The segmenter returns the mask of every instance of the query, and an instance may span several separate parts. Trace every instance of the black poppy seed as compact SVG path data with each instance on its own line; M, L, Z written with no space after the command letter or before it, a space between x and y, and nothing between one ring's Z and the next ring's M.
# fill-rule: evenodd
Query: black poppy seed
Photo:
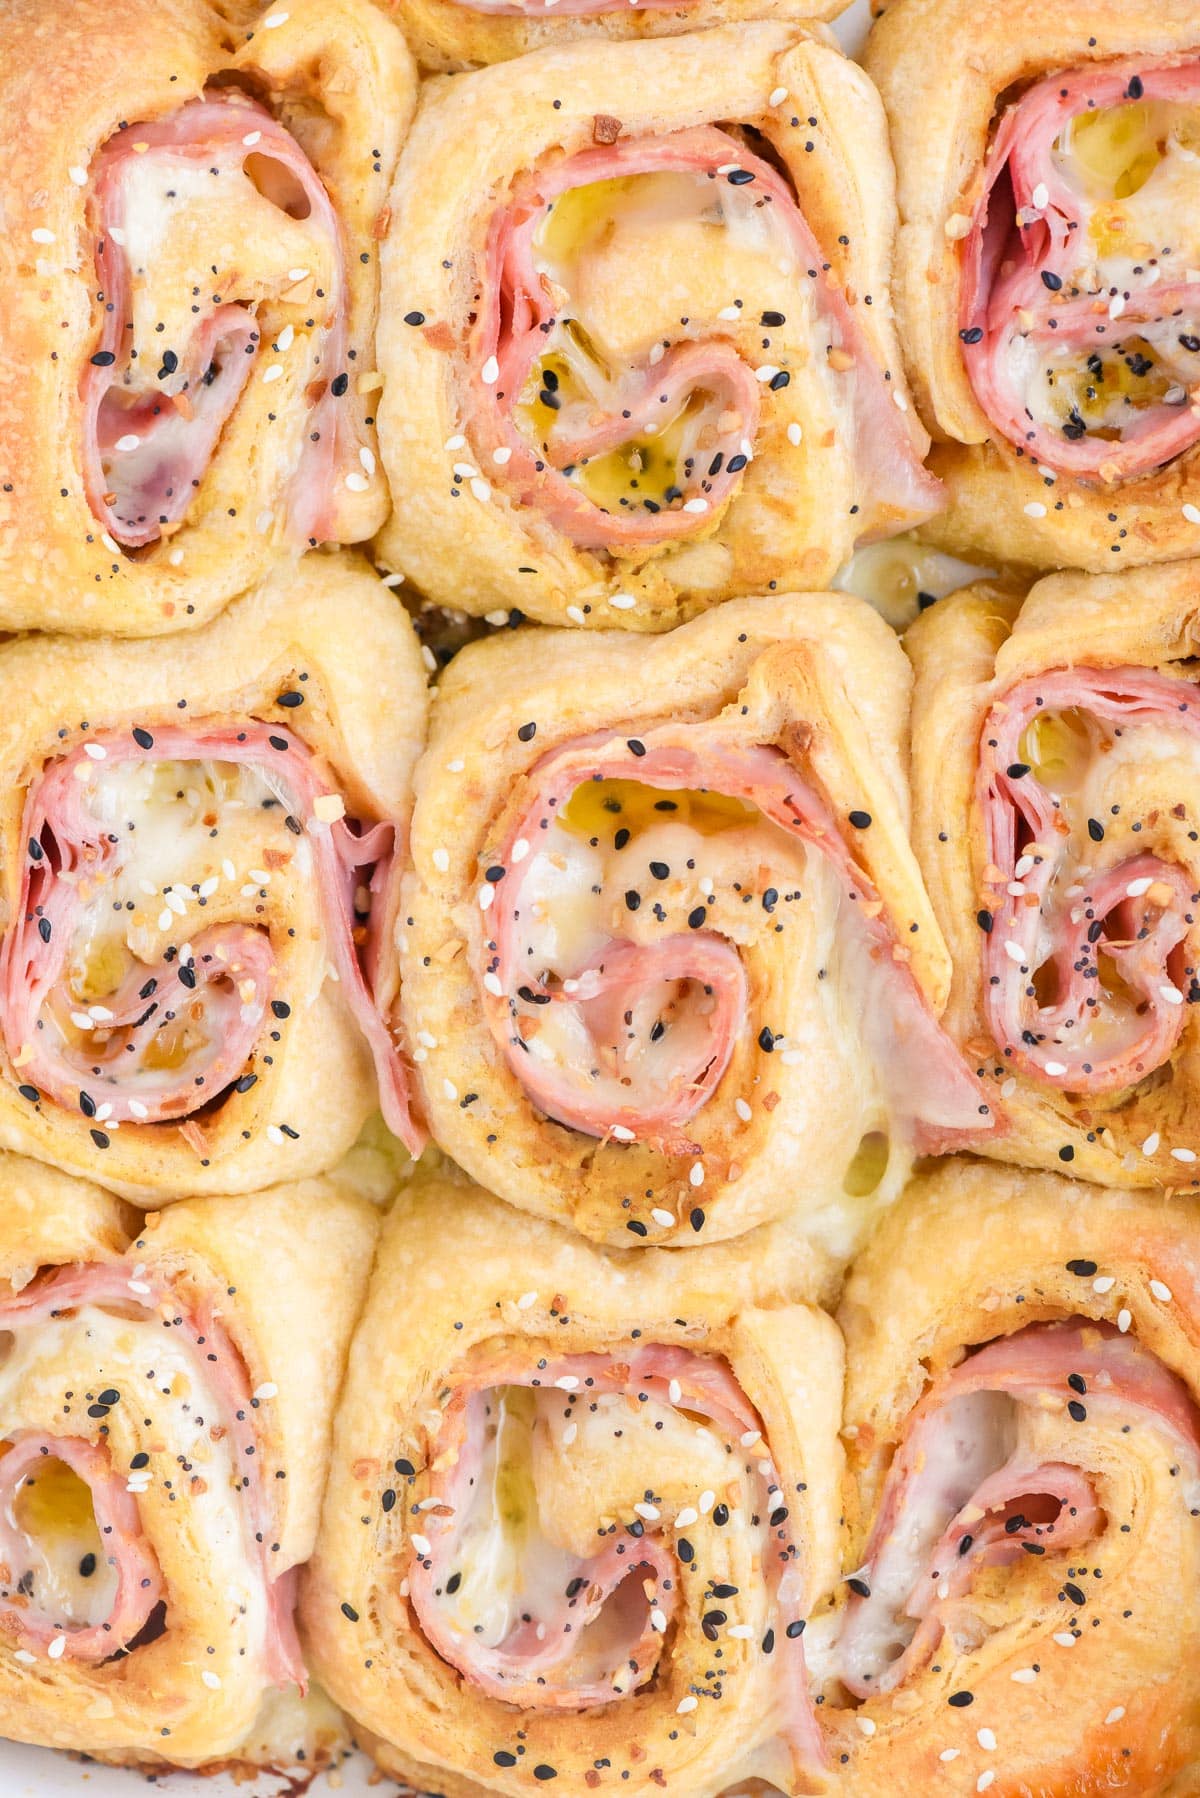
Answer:
M1104 839L1105 832L1103 824L1094 818L1089 818L1087 824L1088 833L1091 840L1098 843Z
M1079 1277L1088 1278L1095 1276L1098 1270L1098 1265L1094 1260L1082 1258L1069 1260L1066 1264L1067 1271Z
M854 810L849 813L849 821L854 828L862 830L870 827L872 820L871 814L862 810Z
M950 1694L947 1701L950 1706L956 1708L965 1708L973 1703L974 1694L967 1690L959 1690Z
M355 1608L347 1601L343 1601L340 1607L343 1615L352 1623L359 1621L359 1614Z
M1073 1421L1082 1422L1086 1420L1087 1412L1086 1407L1078 1400L1070 1400L1067 1407L1068 1412Z
M154 739L150 732L140 727L134 727L131 732L135 743L144 750L148 750L153 747Z
M345 394L348 388L348 374L344 372L338 375L331 381L330 390L333 396L339 398Z
M523 742L530 742L535 736L537 727L536 722L529 721L518 728L517 733L518 739Z
M702 905L695 907L689 914L687 919L688 927L694 930L701 928L707 920L707 908Z
M983 337L983 331L981 327L976 326L960 330L959 335L963 343L972 346L979 343Z

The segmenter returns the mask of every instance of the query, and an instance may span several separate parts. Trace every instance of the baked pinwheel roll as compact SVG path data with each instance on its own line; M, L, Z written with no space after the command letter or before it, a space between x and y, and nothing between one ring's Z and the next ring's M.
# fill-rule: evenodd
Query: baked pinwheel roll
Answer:
M1200 695L1194 662L1200 599L1200 564L1101 578L1068 573L1043 579L1022 603L985 586L942 601L913 627L907 638L917 669L913 716L914 840L955 968L945 1023L1007 1116L1004 1158L1072 1170L1105 1183L1194 1187L1200 1170L1200 1075L1197 1070L1200 939Z
M329 1449L332 1409L376 1241L375 1210L331 1178L248 1197L187 1202L137 1228L133 1213L99 1188L7 1154L0 1168L0 1735L132 1763L194 1766L243 1761L264 1741L276 1757L289 1738L319 1758L338 1738L336 1712L315 1693L307 1718L298 1695L308 1683L294 1625L297 1567L311 1554Z
M416 94L413 64L397 27L368 0L288 0L287 7L207 0L15 1L6 8L0 110L13 124L0 164L5 209L3 353L0 357L0 626L145 635L199 623L262 577L278 553L371 537L387 513L386 485L378 466L373 418L380 382L373 349L378 296L377 240L386 226L386 194Z
M840 1790L860 1798L903 1792L954 1795L1018 1790L1032 1798L1093 1790L1183 1794L1200 1753L1195 1672L1200 1641L1194 1597L1200 1566L1200 1327L1195 1220L1156 1199L971 1163L949 1162L924 1179L887 1215L850 1277L840 1315L848 1354L846 1446L861 1506L835 1662L856 1715L823 1707Z
M931 466L947 485L950 507L931 531L947 547L1036 566L1081 566L1094 572L1195 554L1200 547L1200 169L1200 62L1195 10L1186 0L1136 0L1096 7L1081 0L1045 7L1002 0L895 0L873 31L865 60L887 106L897 167L900 216L896 280L897 309L919 407L936 440ZM946 45L969 44L973 54L947 57Z
M92 644L67 638L30 637L0 649L0 1141L76 1172L99 1172L115 1191L167 1201L193 1193L241 1191L333 1165L378 1102L392 1131L415 1150L422 1140L408 1110L405 1069L393 1034L397 973L393 928L416 758L424 736L425 679L415 635L402 608L364 563L315 556L278 566L266 583L164 655L153 642Z
M832 18L842 9L841 0L636 0L636 6L629 0L386 0L422 65L444 71L500 61L542 46L548 47L579 39L670 36L728 22L789 18L812 22Z
M891 166L879 100L859 69L793 25L728 26L658 42L575 44L428 87L394 186L383 276L381 444L395 504L379 553L436 601L478 614L506 607L546 622L653 630L732 595L825 587L859 540L904 529L936 509L941 491L920 465L927 440L907 402L887 290L894 214Z
M676 1255L602 1251L539 1219L512 1230L511 1213L467 1182L441 1177L410 1184L391 1212L340 1405L318 1548L303 1585L301 1619L310 1664L386 1772L450 1798L529 1791L532 1778L576 1793L602 1782L643 1798L665 1787L705 1798L758 1777L789 1792L804 1790L825 1762L804 1662L804 1621L836 1577L842 1457L837 1438L842 1382L841 1344L831 1320L810 1302L824 1287L819 1255L800 1233L771 1226L745 1244Z
M791 1209L838 1212L838 1229L901 1189L913 1152L971 1140L995 1127L981 1088L937 1023L950 977L944 948L910 848L903 735L910 676L893 634L864 603L843 595L736 601L653 642L625 634L519 633L465 647L438 687L430 744L417 770L411 868L402 896L402 1011L427 1117L436 1141L494 1193L617 1245L728 1236Z

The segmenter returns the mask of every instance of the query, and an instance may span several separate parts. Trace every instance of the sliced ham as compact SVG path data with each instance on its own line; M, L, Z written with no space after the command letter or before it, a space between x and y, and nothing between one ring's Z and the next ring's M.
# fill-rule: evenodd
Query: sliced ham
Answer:
M934 1153L995 1126L975 1078L938 1022L901 953L890 919L866 873L853 858L826 802L776 748L716 746L709 727L665 725L641 734L636 754L618 733L589 736L545 756L532 772L538 797L511 830L498 859L484 961L479 970L485 1014L513 1072L532 1101L557 1121L594 1137L650 1141L671 1154L695 1151L684 1129L712 1096L748 1023L749 991L738 948L714 930L702 928L641 945L613 939L570 979L549 983L529 956L524 936L529 878L545 823L552 822L574 791L592 780L627 779L652 788L699 790L740 800L758 809L765 867L780 859L774 833L826 859L844 894L870 997L866 1022L878 1043L880 1072L898 1117L910 1119L921 1150ZM654 1021L665 993L687 983L694 990L678 1055L625 1071L626 1101L615 1107L588 1093L576 1070L528 1051L520 1022L546 1006L572 1008L597 1060L613 1037L612 1020Z
M1186 869L1145 851L1090 869L1076 865L1080 844L1065 833L1055 798L1019 758L1024 731L1038 716L1079 709L1115 731L1155 723L1200 743L1200 708L1193 683L1139 668L1053 670L1020 683L991 711L983 729L976 792L985 834L986 862L996 870L995 890L983 893L986 915L996 912L983 951L985 1009L992 1037L1011 1065L1073 1093L1121 1092L1169 1060L1179 1040L1184 1022L1184 954L1198 897ZM1112 960L1135 1001L1116 1019L1095 973L1099 951ZM1101 1018L1109 1024L1105 1046L1099 1050L1080 1039ZM1040 1002L1034 976L1049 966L1053 975L1051 996ZM1024 890L1015 906L1004 894L1014 881ZM1098 860L1105 852L1087 842Z
M22 827L26 850L17 912L0 943L0 988L5 1046L18 1080L74 1111L83 1085L110 1108L104 1115L119 1123L181 1121L239 1079L258 1039L274 985L275 961L268 934L244 924L219 924L191 939L192 957L136 970L103 1007L107 1047L76 1053L48 1019L77 1009L65 987L73 936L97 899L95 890L118 864L122 850L87 808L86 784L76 777L89 747L82 745L47 766L28 791ZM315 801L332 792L308 747L285 728L248 722L241 728L231 725L157 729L147 747L131 734L97 733L88 743L103 750L102 767L130 761L219 761L255 769L303 834L312 856L328 948L345 999L372 1053L385 1120L412 1152L419 1153L423 1138L410 1113L406 1069L375 995L391 893L399 876L392 825L381 824L362 830L345 816L329 823L316 816ZM186 992L189 1010L202 1009L205 1041L176 1067L147 1068L146 1057L166 1017ZM362 926L355 917L362 882L369 881L370 917Z
M216 1390L242 1490L243 1526L248 1559L258 1568L267 1604L266 1661L272 1683L306 1685L306 1675L294 1625L294 1574L276 1575L270 1546L274 1532L254 1423L256 1412L244 1360L206 1297L190 1307L170 1285L128 1262L71 1266L39 1277L17 1295L0 1302L0 1330L18 1333L88 1306L109 1310L159 1329L170 1328L195 1364L196 1380ZM127 1491L127 1473L113 1468L109 1448L70 1435L19 1435L0 1460L0 1556L11 1566L21 1561L12 1504L20 1485L47 1455L63 1462L89 1486L98 1523L117 1570L117 1594L109 1617L93 1627L60 1629L35 1604L0 1603L0 1628L31 1650L44 1652L57 1635L63 1639L62 1657L88 1663L104 1660L135 1639L164 1599L170 1628L170 1601L153 1550L142 1532L136 1497Z
M761 403L755 371L718 327L705 337L679 340L658 361L622 372L607 401L578 408L579 418L561 417L549 439L546 457L522 430L513 413L569 296L556 293L537 266L535 236L550 204L568 191L624 176L676 172L721 179L721 170L741 169L758 205L770 207L782 244L804 279L825 260L785 178L729 133L715 126L699 126L657 137L632 138L545 162L518 184L510 205L496 212L488 239L483 300L471 341L470 429L473 442L493 473L522 504L534 506L579 547L625 551L648 549L710 527L712 513L730 500L753 449ZM821 356L830 348L844 353L844 403L875 502L891 511L889 530L901 530L931 515L941 507L941 486L923 467L884 375L840 287L813 282L822 327ZM665 410L673 416L686 398L704 396L701 417L708 428L705 453L691 474L678 474L678 499L656 510L604 511L563 471L581 460L618 447Z
M92 171L91 216L95 231L98 286L103 296L99 336L82 377L84 483L91 511L116 543L128 550L146 547L183 521L227 423L256 365L260 337L255 306L199 293L192 336L186 344L133 345L132 292L137 275L126 254L127 178L136 164L141 177L150 161L162 168L165 189L175 168L241 169L251 157L276 167L299 186L309 209L310 226L327 242L336 288L319 303L328 316L320 356L321 369L290 488L289 523L296 540L321 540L330 534L339 443L347 428L331 383L345 371L346 341L344 250L339 220L325 188L299 145L265 108L233 89L211 91L161 119L124 127L101 149ZM287 270L279 270L279 290L295 285ZM156 366L164 347L170 355Z
M1002 114L988 157L983 187L963 249L959 323L965 366L979 404L999 433L1053 471L1108 483L1146 473L1172 460L1200 438L1200 418L1188 392L1200 374L1200 356L1179 356L1179 345L1200 323L1200 278L1184 267L1174 270L1156 254L1116 274L1088 249L1088 228L1100 203L1084 195L1070 182L1054 148L1075 117L1142 99L1200 106L1200 63L1164 63L1138 58L1104 63L1050 77L1036 84ZM1028 401L1048 358L1069 349L1081 367L1092 353L1112 351L1134 336L1145 336L1179 362L1183 373L1172 401L1130 408L1117 433L1089 431L1081 414L1056 429L1035 417Z
M583 1709L615 1701L613 1674L635 1664L634 1687L651 1682L665 1647L666 1632L650 1623L651 1611L658 1607L669 1621L683 1607L686 1586L668 1522L649 1520L638 1538L623 1536L626 1553L616 1553L616 1539L607 1535L589 1558L571 1557L570 1577L550 1614L524 1617L497 1647L482 1648L473 1633L456 1630L439 1600L460 1556L462 1520L481 1471L484 1401L506 1386L586 1393L586 1402L606 1394L636 1395L703 1420L732 1444L753 1437L754 1484L761 1489L760 1515L773 1518L766 1528L762 1572L772 1594L775 1665L779 1676L784 1732L799 1773L824 1765L824 1750L808 1685L802 1639L802 1552L787 1522L780 1481L759 1433L761 1421L726 1363L675 1346L655 1344L639 1347L623 1359L600 1353L570 1355L534 1368L516 1353L456 1385L429 1460L437 1472L430 1495L440 1502L420 1512L419 1528L428 1542L428 1553L413 1552L408 1568L409 1601L424 1637L478 1692L527 1709ZM618 1613L605 1637L606 1667L601 1677L589 1666L587 1630L616 1606ZM731 1525L747 1522L735 1508ZM655 1587L653 1606L642 1581Z
M1035 1326L991 1342L932 1385L914 1410L888 1474L858 1580L864 1588L848 1600L839 1639L839 1673L858 1698L892 1691L931 1660L961 1611L968 1611L971 1587L984 1568L1014 1563L1028 1553L1055 1555L1095 1540L1106 1524L1089 1473L1067 1462L1035 1460L1019 1443L1019 1409L1063 1412L1085 1390L1084 1417L1121 1418L1161 1430L1195 1475L1200 1474L1200 1413L1183 1382L1131 1336L1121 1335L1107 1325L1080 1320Z

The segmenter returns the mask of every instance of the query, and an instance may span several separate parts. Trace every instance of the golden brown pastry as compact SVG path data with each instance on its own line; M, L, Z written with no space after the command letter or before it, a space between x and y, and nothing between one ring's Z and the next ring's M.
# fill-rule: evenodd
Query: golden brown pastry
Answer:
M379 1102L392 1129L416 1151L422 1138L408 1111L406 1075L394 1034L397 974L393 930L415 761L425 734L425 676L406 612L363 562L317 555L278 564L265 582L209 624L170 646L29 636L0 650L0 1142L160 1203L196 1193L241 1191L332 1166Z
M333 1178L284 1187L248 1198L188 1201L139 1228L128 1208L98 1188L17 1156L0 1155L0 1322L6 1352L0 1374L0 1735L146 1766L237 1764L265 1749L277 1761L289 1739L317 1763L341 1737L335 1711L319 1693L303 1708L297 1695L309 1682L293 1625L297 1567L311 1554L328 1455L333 1404L377 1237L373 1208Z
M913 714L914 841L955 968L945 1023L1009 1121L1003 1145L977 1144L1008 1159L1071 1170L1106 1183L1195 1187L1200 1169L1200 1079L1196 1001L1200 999L1200 692L1195 679L1200 563L1103 578L1068 573L1045 578L1021 601L986 585L940 601L906 637L917 669Z
M500 61L540 47L548 47L579 39L668 37L718 24L782 18L813 22L834 17L842 8L842 0L382 0L399 20L422 66L444 71Z
M368 0L290 0L282 6L200 0L12 0L5 10L0 109L10 125L0 165L3 229L4 353L0 360L0 625L142 636L199 624L260 578L280 552L371 537L387 513L372 421L380 387L373 348L378 296L377 244L389 182L415 98L415 71L398 29Z
M938 1024L950 971L910 846L903 734L910 674L892 633L864 603L843 595L735 601L653 642L624 633L517 632L461 650L438 686L430 743L417 771L411 869L401 898L402 999L407 1040L434 1138L482 1183L520 1208L568 1221L596 1240L684 1244L731 1235L795 1208L845 1241L873 1205L899 1193L914 1152L972 1140L994 1126L981 1090Z
M382 557L436 601L480 615L511 608L544 622L654 630L737 594L824 588L858 541L904 529L940 504L940 491L920 465L927 440L909 407L893 329L888 286L894 214L891 167L878 97L858 68L796 26L758 22L637 44L581 43L428 85L393 188L383 279L381 443L395 510L378 543Z
M950 507L931 528L933 538L952 551L1041 567L1079 566L1101 573L1200 553L1200 163L1200 66L1195 8L1186 0L1072 0L1052 6L1021 0L894 0L872 33L865 62L887 105L897 169L900 218L896 280L897 310L918 406L936 442L929 466L946 482Z
M341 1403L318 1548L301 1599L304 1640L313 1667L386 1772L451 1798L528 1792L534 1780L579 1793L599 1785L650 1798L664 1787L705 1798L760 1777L793 1792L809 1790L826 1762L804 1666L804 1619L835 1575L839 1520L841 1346L834 1325L811 1301L827 1287L817 1254L800 1234L772 1227L743 1243L678 1254L602 1251L544 1220L521 1220L467 1182L438 1176L407 1187L390 1216Z
M852 1272L840 1313L848 1360L845 1438L861 1508L835 1663L856 1712L823 1707L839 1791L849 1798L1020 1792L1027 1798L1119 1791L1146 1797L1193 1790L1198 1755L1195 1592L1200 1573L1200 1320L1195 1212L1145 1196L952 1160L921 1180L888 1215Z

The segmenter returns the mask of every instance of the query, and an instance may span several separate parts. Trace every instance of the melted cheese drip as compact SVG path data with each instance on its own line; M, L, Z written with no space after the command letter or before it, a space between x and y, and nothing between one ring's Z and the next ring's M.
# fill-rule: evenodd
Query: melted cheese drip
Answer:
M87 762L86 809L104 831L120 841L119 858L108 875L81 877L85 902L66 966L66 1002L54 1006L55 1022L65 1041L75 1048L104 1045L104 1023L86 1030L77 1020L115 992L137 962L151 967L161 960L165 949L224 919L239 916L240 888L250 874L265 875L264 860L284 856L302 879L312 866L307 839L291 835L284 823L287 806L258 769L235 763L131 760L111 764ZM148 1069L181 1067L204 1039L193 1020L181 1016L173 1027L159 1031L144 1060ZM177 889L188 901L183 915L163 905L167 889ZM201 910L195 889L213 881L217 885ZM227 861L234 865L233 880L224 872Z
M111 1610L117 1587L116 1571L107 1559L87 1484L62 1462L49 1457L17 1488L6 1521L25 1538L28 1559L21 1567L10 1569L15 1585L53 1621L65 1625L88 1626L103 1622Z

